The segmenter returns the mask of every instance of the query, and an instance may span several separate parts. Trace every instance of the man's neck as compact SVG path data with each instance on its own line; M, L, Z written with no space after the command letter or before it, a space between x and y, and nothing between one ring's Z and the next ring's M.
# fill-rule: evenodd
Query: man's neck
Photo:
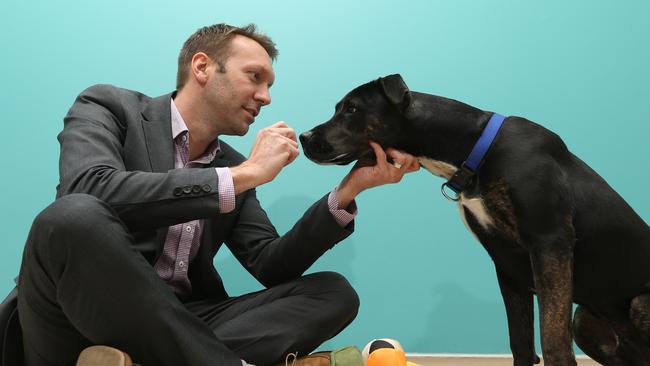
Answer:
M204 110L205 107L200 103L201 96L193 96L191 92L187 90L182 90L177 93L174 102L188 129L189 133L189 138L190 160L194 160L203 154L208 146L218 137L219 133L215 130L210 122L206 117L208 115Z

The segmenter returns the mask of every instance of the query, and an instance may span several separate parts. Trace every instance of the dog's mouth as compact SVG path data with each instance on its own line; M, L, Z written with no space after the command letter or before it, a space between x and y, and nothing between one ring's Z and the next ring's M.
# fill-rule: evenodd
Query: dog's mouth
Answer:
M360 160L369 155L374 159L374 154L369 145L364 149L362 141L354 141L342 140L335 142L329 141L323 137L322 132L313 133L314 129L300 134L300 141L302 145L305 156L315 163L322 165L347 165L357 160Z
M354 152L350 152L342 153L330 158L317 158L310 156L306 153L307 158L320 165L347 165L358 160L361 166L370 166L374 165L375 161L375 157L373 152L369 149L368 151L362 153Z
M311 160L321 165L346 165L356 160L356 158L353 153L343 153L335 156L331 158L323 159L317 159L307 156Z
M348 153L343 153L329 160L330 165L331 164L342 165L346 165L356 160L358 158L354 155L356 154Z

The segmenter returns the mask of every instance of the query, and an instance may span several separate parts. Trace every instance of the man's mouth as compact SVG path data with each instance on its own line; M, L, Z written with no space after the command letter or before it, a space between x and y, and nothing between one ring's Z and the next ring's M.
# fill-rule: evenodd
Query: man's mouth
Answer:
M254 119L259 113L259 109L247 107L243 107L243 109L247 111L253 118Z

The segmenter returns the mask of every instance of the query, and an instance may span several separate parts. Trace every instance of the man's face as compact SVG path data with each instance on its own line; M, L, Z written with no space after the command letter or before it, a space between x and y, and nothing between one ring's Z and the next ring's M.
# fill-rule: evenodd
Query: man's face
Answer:
M230 46L230 55L225 62L225 72L221 71L219 65L214 61L212 74L207 83L206 96L210 103L215 109L215 116L218 120L222 134L231 135L242 135L246 133L263 106L270 104L271 100L269 89L273 83L275 77L270 57L264 48L254 40L237 34L232 40Z

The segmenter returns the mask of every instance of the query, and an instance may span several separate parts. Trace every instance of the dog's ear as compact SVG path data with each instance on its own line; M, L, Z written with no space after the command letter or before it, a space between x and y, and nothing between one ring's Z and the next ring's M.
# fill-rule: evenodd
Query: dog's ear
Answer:
M379 84L384 94L391 103L397 106L400 112L404 113L411 102L411 94L400 74L394 74L378 79Z

